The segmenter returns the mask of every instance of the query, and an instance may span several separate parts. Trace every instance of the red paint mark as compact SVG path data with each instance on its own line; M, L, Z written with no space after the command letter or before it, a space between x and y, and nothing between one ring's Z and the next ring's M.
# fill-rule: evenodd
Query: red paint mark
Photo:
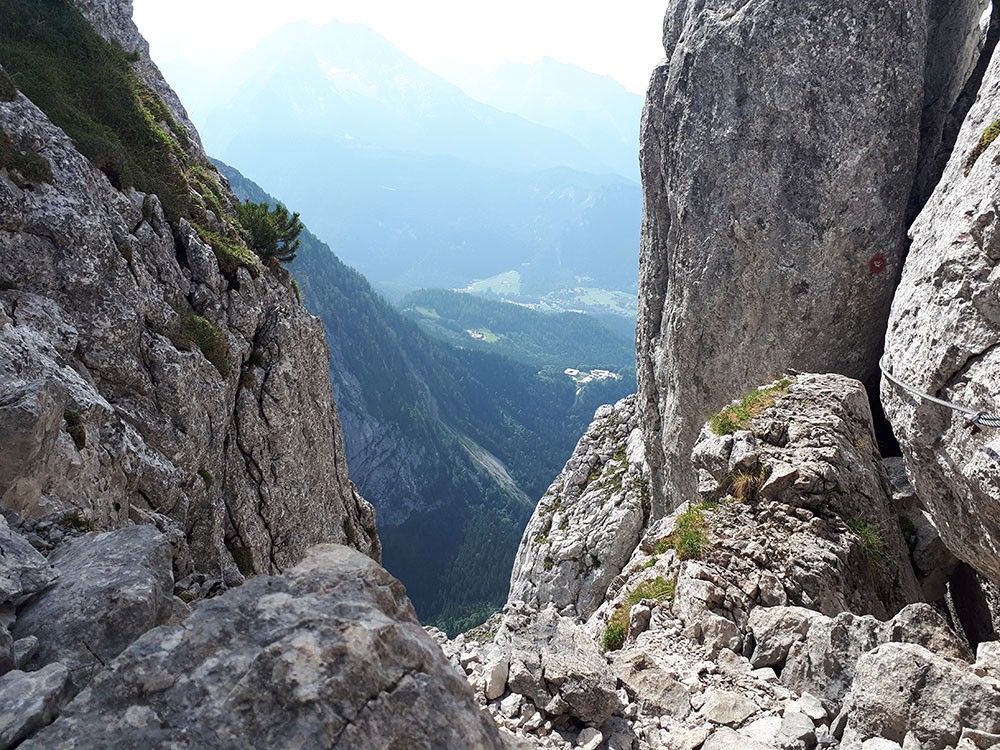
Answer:
M870 272L873 274L879 274L887 268L887 260L884 254L880 253L876 253L870 260L869 265Z

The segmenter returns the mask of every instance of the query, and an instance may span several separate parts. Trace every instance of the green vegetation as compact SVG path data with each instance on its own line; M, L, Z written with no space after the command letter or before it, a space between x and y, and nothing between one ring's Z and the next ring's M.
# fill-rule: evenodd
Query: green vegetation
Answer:
M218 371L223 378L228 377L230 369L228 358L229 351L227 342L221 330L207 319L192 312L179 312L179 323L176 329L168 335L172 342L178 349L189 351L195 344L205 357Z
M345 517L342 522L342 525L346 540L347 546L355 546L357 539L356 533L348 518Z
M0 59L18 87L73 139L80 151L118 187L132 186L142 191L158 195L169 220L191 215L191 193L185 176L187 133L178 126L155 92L142 83L131 68L131 60L123 50L100 37L69 0L4 0L1 7L4 22L0 28Z
M8 102L12 101L16 98L18 91L16 86L6 70L0 68L0 101Z
M601 643L604 650L609 651L618 650L623 646L627 632L628 623L616 618L617 612L608 623L603 634Z
M181 217L189 219L215 253L222 273L232 282L240 265L248 268L252 276L260 274L260 261L244 245L215 170L191 157L191 141L185 128L176 121L158 94L145 84L131 67L141 57L101 38L70 0L1 0L0 9L5 22L0 26L0 56L5 70L0 72L0 99L12 96L11 92L18 88L73 140L78 149L120 189L129 187L158 196L167 220L173 224ZM0 167L5 168L22 188L52 179L50 164L37 154L15 151L4 133L0 137ZM148 222L152 219L152 207L147 201L142 212ZM221 231L208 231L198 224L205 224Z
M977 143L970 152L967 157L964 164L964 175L968 175L979 158L1000 134L1000 119L995 120L985 129Z
M266 363L265 357L262 351L254 347L250 352L246 363L248 367L263 368Z
M756 502L760 490L766 482L770 472L769 467L761 466L757 471L736 471L730 479L729 491L732 496L741 501Z
M195 223L195 228L203 242L211 247L217 259L220 271L229 281L235 281L238 268L243 267L247 269L252 277L257 278L262 268L258 257L239 240L213 232L207 230Z
M658 576L652 580L642 582L627 595L622 605L618 607L609 619L607 626L602 637L602 647L607 651L620 649L624 643L628 628L630 611L633 606L644 600L653 600L657 602L672 599L675 592L675 583L665 580L662 576Z
M489 278L474 282L468 286L465 291L476 294L489 294L511 296L521 296L521 274L516 271L508 271Z
M244 235L250 247L265 263L276 262L292 262L301 244L300 236L303 229L298 213L289 214L287 208L279 203L272 207L268 202L253 202L249 200L236 205L235 214Z
M13 282L6 278L0 277L0 291L8 291L17 289L17 285Z
M784 378L775 384L767 387L755 389L741 399L738 403L728 406L710 419L710 427L718 435L730 434L738 430L747 429L750 422L764 411L774 405L778 398L786 393L789 386L795 381L790 378Z
M550 368L553 374L565 377L563 370L570 367L580 370L604 369L624 375L617 385L623 396L634 390L634 344L631 338L614 333L591 316L579 313L544 312L516 304L484 298L471 294L435 289L410 293L399 303L403 315L417 322L424 331L436 338L464 348L494 352L538 368Z
M466 641L482 644L492 643L497 633L499 626L502 621L499 613L494 612L483 623L464 632Z
M0 128L0 169L6 170L12 180L19 188L24 189L32 188L44 182L51 182L52 178L51 164L34 150L21 151L15 148L6 132Z
M96 523L83 515L81 511L77 510L65 512L62 518L62 524L77 531L90 532L98 532L100 529Z
M202 480L206 490L211 490L214 483L214 478L210 471L203 467L196 472Z
M846 525L859 541L862 553L867 561L873 565L880 567L888 562L888 548L878 525L863 518L852 518L845 521Z
M674 531L658 543L655 550L659 555L670 549L674 549L679 560L700 559L709 546L708 529L701 506L693 506L678 516Z
M87 443L86 430L80 413L73 410L65 410L63 415L68 433L73 440L75 445L78 450L85 448Z
M246 577L250 577L256 574L252 553L250 549L246 547L234 547L229 550L240 573Z

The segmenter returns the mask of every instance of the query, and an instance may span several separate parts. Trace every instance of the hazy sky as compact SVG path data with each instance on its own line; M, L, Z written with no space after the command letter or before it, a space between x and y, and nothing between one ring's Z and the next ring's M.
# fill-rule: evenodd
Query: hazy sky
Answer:
M134 0L136 23L151 45L152 58L168 73L172 62L213 64L236 56L281 26L301 18L319 24L335 19L369 25L420 63L434 69L446 62L477 63L490 67L505 61L531 63L546 55L597 73L611 75L635 93L644 93L650 73L662 55L661 22L668 0L508 0L486 3L473 0L334 0L328 3L311 0Z

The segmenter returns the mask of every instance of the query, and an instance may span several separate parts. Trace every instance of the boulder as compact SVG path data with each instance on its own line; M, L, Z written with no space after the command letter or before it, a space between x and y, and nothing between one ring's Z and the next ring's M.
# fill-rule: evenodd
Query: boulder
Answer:
M704 704L699 712L700 716L711 723L732 726L739 726L750 716L758 710L758 706L751 700L739 694L728 691L718 690L706 691Z
M755 646L750 663L755 668L783 666L793 645L805 639L812 620L823 616L818 612L799 607L757 607L750 613L749 627L755 638Z
M686 686L660 666L651 655L640 651L627 654L624 659L616 660L614 673L624 686L629 695L634 697L645 714L653 716L667 715L678 721L682 721L691 711L690 695Z
M143 633L166 622L174 612L173 579L169 541L152 526L134 526L107 533L86 535L58 548L48 559L61 573L55 585L33 599L19 611L13 630L15 638L37 637L38 649L26 666L32 670L58 661L68 669L73 690L81 689L97 670L109 663Z
M12 671L0 676L0 748L14 747L33 731L50 723L58 714L61 707L69 697L68 671L64 665L55 662L35 672Z
M857 660L879 645L889 642L904 642L933 650L939 657L967 667L972 660L970 652L933 608L926 604L914 604L905 608L888 622L880 622L873 617L844 612L832 618L795 607L757 608L750 615L750 627L756 643L750 662L755 666L774 666L781 669L781 680L784 685L803 694L798 710L817 720L824 715L835 717L854 681Z
M868 745L870 738L883 738L907 747L908 734L918 740L920 747L941 749L958 744L964 729L988 733L1000 733L1000 702L996 688L970 671L915 644L883 644L858 660L853 683L843 709L846 720L841 746L845 750L857 750Z
M773 750L773 745L762 743L751 737L727 727L718 727L708 738L701 747L704 750L732 750L737 747L743 750Z
M65 709L57 721L21 746L26 750L129 748L173 749L181 735L188 746L238 750L248 747L290 747L289 743L354 750L479 748L497 750L503 747L495 725L474 704L471 688L420 626L401 584L368 558L343 546L325 545L312 548L304 561L280 577L260 576L198 607L182 625L156 629L142 636Z
M616 681L606 658L587 631L570 618L562 617L551 607L537 612L526 610L508 612L496 637L496 644L508 654L510 663L508 689L531 700L536 707L553 716L568 716L585 723L599 725L622 707L616 689Z
M58 573L41 554L34 549L21 535L11 530L5 518L0 514L0 583L0 605L10 604L18 605L31 596L43 590L57 578Z

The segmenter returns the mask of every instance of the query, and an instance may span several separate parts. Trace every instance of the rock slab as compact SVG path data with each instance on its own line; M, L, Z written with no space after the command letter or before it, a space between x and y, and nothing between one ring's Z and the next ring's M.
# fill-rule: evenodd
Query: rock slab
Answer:
M236 750L252 747L437 750L475 748L498 750L503 747L495 725L474 705L471 688L446 659L439 646L422 630L400 584L370 559L344 546L323 545L312 548L304 561L279 578L262 576L201 605L182 625L159 628L141 637L64 710L57 721L22 745L25 750L166 748L191 747Z

